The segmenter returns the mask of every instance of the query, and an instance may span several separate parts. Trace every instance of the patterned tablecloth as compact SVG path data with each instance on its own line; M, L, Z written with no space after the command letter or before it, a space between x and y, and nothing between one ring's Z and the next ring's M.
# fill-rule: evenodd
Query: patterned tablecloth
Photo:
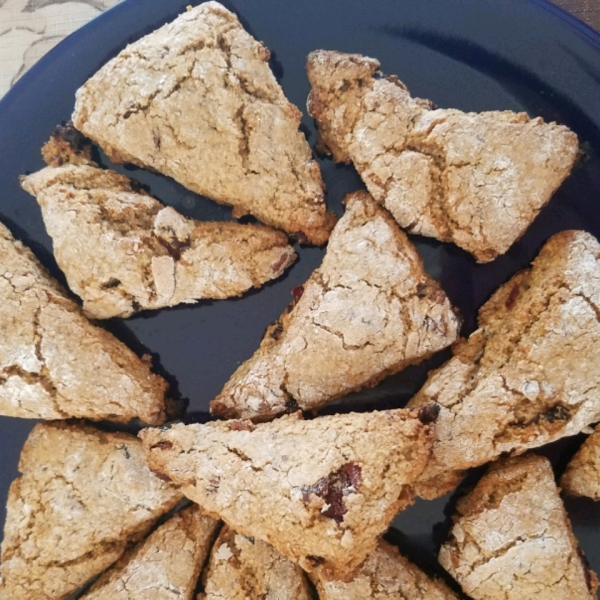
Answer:
M118 0L0 0L0 97L2 97L14 82L35 62L66 36L92 19L106 9L116 4ZM555 0L555 2L600 31L600 0Z

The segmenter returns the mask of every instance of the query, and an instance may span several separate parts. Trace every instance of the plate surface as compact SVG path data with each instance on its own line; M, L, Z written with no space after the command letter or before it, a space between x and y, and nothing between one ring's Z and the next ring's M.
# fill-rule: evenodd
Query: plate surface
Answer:
M380 59L384 73L397 74L414 95L429 98L440 106L472 111L499 109L521 110L566 124L579 135L587 155L519 242L493 263L481 266L454 246L412 236L431 275L438 279L465 319L464 335L473 331L477 309L496 287L530 262L548 236L567 228L584 228L600 238L600 35L544 0L419 0L379 0L376 4L357 0L306 0L299 2L229 0L223 3L239 15L244 27L272 51L272 67L289 99L304 111L309 87L304 68L307 53L318 48L361 53ZM64 282L55 264L37 203L18 186L18 175L42 168L40 148L57 124L70 118L76 88L126 45L180 14L190 0L126 0L69 37L32 68L0 102L0 220L35 251L44 264ZM142 314L126 321L113 320L105 325L139 353L149 351L182 397L189 399L192 417L200 418L235 368L256 349L266 326L278 317L290 299L290 290L304 282L323 257L322 249L303 248L299 260L283 278L237 300L212 302ZM394 521L400 533L393 538L411 558L436 570L435 552L447 533L453 497L431 502L418 502ZM115 169L143 182L158 199L198 219L230 219L230 211L188 191L171 180L130 166ZM423 381L427 370L447 357L445 353L421 367L409 369L374 389L338 402L340 409L402 406ZM0 521L4 521L4 505L10 483L16 477L19 452L33 422L0 417ZM567 498L566 503L578 538L593 568L600 573L600 504ZM338 166L326 159L320 161L328 191L328 205L341 214L343 194L364 187L352 167ZM560 472L582 438L560 442L545 450ZM306 115L302 124L312 146L317 141L313 121Z

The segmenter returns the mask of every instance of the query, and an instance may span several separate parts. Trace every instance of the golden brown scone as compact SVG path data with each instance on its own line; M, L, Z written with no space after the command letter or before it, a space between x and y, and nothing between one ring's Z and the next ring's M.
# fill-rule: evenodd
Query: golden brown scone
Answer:
M115 565L101 576L81 598L87 600L192 600L201 569L207 557L219 522L202 514L198 506L193 505L178 513L162 525L145 540L124 554Z
M298 130L302 113L287 100L269 67L269 50L245 31L235 15L216 2L206 2L181 15L174 21L127 47L78 90L73 120L76 127L101 146L113 162L130 162L170 176L189 189L234 208L234 217L250 213L265 223L319 245L326 241L335 222L335 215L326 212L323 181L317 164L303 134Z
M235 296L280 276L296 257L284 234L266 227L228 222L200 222L183 216L171 207L166 207L134 185L129 179L113 171L100 169L93 163L50 166L21 180L22 187L38 199L48 233L52 237L55 257L72 290L83 299L84 312L92 318L127 317L139 310L160 308L205 299L222 299ZM61 144L54 136L46 146L57 145Z
M478 262L487 262L504 253L519 238L569 173L578 154L577 136L564 126L529 118L525 113L501 112L466 113L451 109L434 109L428 101L412 98L403 83L394 76L381 76L378 61L364 56L319 50L309 54L307 68L312 89L308 101L308 111L318 122L321 148L331 153L336 161L354 164L373 197L390 211L399 224L413 233L453 242L473 254Z
M479 312L479 327L468 340L457 343L453 349L454 357L439 369L432 372L424 386L408 405L415 407L437 402L441 409L436 426L436 441L432 457L417 487L420 496L430 498L440 496L454 488L461 478L459 471L484 464L506 454L517 454L579 432L600 419L600 325L598 318L600 307L600 245L592 235L581 231L564 231L552 237L544 246L530 269L517 274L497 291Z
M61 423L36 424L23 449L18 466L22 476L12 483L9 493L0 568L0 597L7 600L59 600L65 598L118 559L126 549L127 543L142 536L160 516L173 508L183 497L179 490L152 474L147 465L141 443L134 435L122 433L106 433L91 427Z
M591 498L596 501L600 501L600 426L597 426L593 434L589 436L569 463L560 481L560 485L563 491L570 495L577 496L583 496Z
M398 549L381 539L375 550L367 559L353 578L348 582L328 580L315 576L311 577L317 588L320 600L458 600L458 598L442 580L431 579L416 566L399 553Z
M76 417L98 420L107 419L123 422L138 418L150 424L158 425L165 421L165 391L168 384L160 377L152 373L148 365L107 331L91 324L83 315L80 308L72 301L39 263L30 250L14 239L8 230L0 223L0 414L24 418L57 419Z
M412 484L422 471L429 457L434 434L432 422L435 417L427 408L418 411L396 410L367 413L327 416L304 421L299 413L284 416L272 422L255 425L250 421L221 421L200 425L175 425L168 430L146 429L140 433L152 469L182 486L183 493L213 516L221 518L239 533L265 541L306 570L322 572L327 576L342 578L349 577L375 547L378 539L398 512L413 502Z
M440 563L460 584L466 594L476 600L555 600L559 599L580 600L596 600L597 576L590 570L574 536L555 483L551 465L546 458L533 455L498 461L493 464L472 492L458 502L454 525L448 541L442 545L439 556Z
M205 576L205 594L198 597L205 600L313 600L305 575L302 570L284 557L270 545L257 539L244 536L224 526L213 548L207 572Z
M219 416L264 419L281 413L294 406L313 410L347 393L375 385L384 378L424 359L453 342L459 333L460 322L443 290L424 271L421 259L416 250L386 211L379 207L365 191L346 196L346 211L333 232L322 264L303 287L295 291L295 296L301 296L296 305L268 329L258 351L236 371L211 405L211 412Z

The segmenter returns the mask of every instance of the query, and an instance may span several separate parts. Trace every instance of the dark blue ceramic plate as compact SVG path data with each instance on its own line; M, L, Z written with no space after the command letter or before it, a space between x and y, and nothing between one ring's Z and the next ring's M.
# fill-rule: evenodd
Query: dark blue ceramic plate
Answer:
M544 0L377 0L304 0L300 2L231 0L224 3L239 14L245 27L272 50L272 67L291 101L303 109L309 88L304 68L307 53L319 48L361 53L380 59L384 72L398 75L415 95L431 99L440 106L473 111L496 109L523 110L567 125L579 134L589 157L569 178L519 242L508 253L487 266L476 265L470 257L453 246L414 237L429 272L438 279L465 317L465 335L474 328L476 311L494 289L531 260L549 235L567 228L585 228L600 238L600 35ZM36 201L19 188L18 175L42 168L40 148L57 123L67 120L72 112L75 90L120 49L183 12L190 0L127 0L76 32L35 65L0 102L0 220L33 249L45 265L60 279ZM109 322L106 326L139 352L150 351L182 397L189 399L191 418L199 418L237 365L256 349L267 324L276 319L288 302L292 288L302 283L322 259L322 249L301 249L300 260L284 278L238 300L212 302L140 315L126 321ZM448 528L449 497L435 502L419 502L397 518L395 539L412 558L436 570L435 553ZM123 167L125 173L149 186L151 193L186 214L201 219L230 219L230 211L187 191L169 179L135 168ZM443 360L443 355L421 368L412 368L369 391L339 402L344 409L401 406L421 384L427 369ZM0 417L0 505L4 505L9 483L16 477L19 452L33 422ZM593 567L600 572L600 505L568 499L567 504L577 535ZM330 206L340 213L343 194L364 186L352 168L321 161ZM559 471L578 445L580 439L563 442L548 449ZM317 140L312 120L305 116L304 127L311 145Z

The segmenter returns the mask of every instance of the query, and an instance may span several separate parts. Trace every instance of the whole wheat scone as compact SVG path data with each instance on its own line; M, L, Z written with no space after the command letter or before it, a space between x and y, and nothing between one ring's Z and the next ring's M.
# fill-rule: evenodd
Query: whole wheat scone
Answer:
M192 505L172 517L138 545L125 553L113 567L103 574L81 598L87 600L192 600L202 567L208 555L219 523L210 517L202 514L197 505Z
M431 579L421 570L402 555L397 548L380 539L376 549L370 555L352 579L347 582L323 579L317 575L311 577L318 591L320 600L408 600L458 600L458 598L442 580Z
M408 405L415 407L437 402L441 409L436 426L436 440L432 457L417 486L419 495L428 498L437 497L454 488L461 479L461 470L480 465L506 454L517 454L579 432L600 419L600 322L600 245L592 235L582 231L565 231L553 236L544 246L530 269L519 273L497 291L479 312L479 327L467 340L457 343L453 349L454 357L430 375L424 386Z
M555 600L559 599L582 600L596 600L597 577L589 568L574 536L556 486L551 465L545 457L529 455L499 461L493 464L472 492L458 502L449 540L441 547L439 558L441 565L458 581L465 592L475 600Z
M434 109L429 101L413 98L396 76L382 77L377 60L359 55L319 50L309 54L307 68L312 89L308 101L308 112L317 120L321 147L332 154L336 162L353 163L375 199L389 210L401 226L414 233L452 242L473 254L478 262L487 262L504 253L519 238L569 173L578 154L577 136L564 126L543 122L542 118L531 119L524 113L501 111L466 113L452 109Z
M596 501L600 501L600 426L597 426L594 432L587 438L573 458L569 463L560 481L560 485L563 491L570 495L589 497Z
M237 17L217 2L206 2L181 15L174 21L128 46L78 90L73 118L76 127L101 146L113 162L130 162L170 176L189 189L222 203L233 205L235 217L250 213L266 224L280 228L313 244L324 244L335 222L335 215L326 212L324 186L318 166L304 136L299 130L301 112L287 100L269 67L269 50L244 30Z
M283 233L259 225L244 225L232 222L201 222L183 216L171 207L166 207L139 188L129 179L113 171L100 169L92 162L83 165L80 155L72 154L77 164L69 164L68 157L60 156L60 166L52 159L49 167L21 179L22 187L36 197L41 207L46 228L53 241L54 255L72 290L83 299L84 312L92 318L128 317L138 310L153 309L184 303L193 303L200 299L221 299L236 296L279 276L295 260L295 253ZM45 147L45 156L50 153L49 146L64 147L64 141L54 135Z
M249 538L224 526L212 550L207 572L204 577L205 594L198 596L202 600L312 600L312 596L304 573L299 567L285 558L270 545L255 538Z
M137 417L148 423L158 425L165 421L165 391L168 383L151 371L149 365L108 332L90 323L77 306L40 264L29 249L14 239L8 230L0 223L0 414L24 418L59 419L78 417L96 420L107 419L126 422Z
M1 549L0 580L0 598L8 600L58 600L66 597L109 566L123 554L128 543L143 535L161 515L172 509L183 497L180 491L172 485L159 479L149 470L140 441L134 435L123 433L107 433L88 426L59 423L37 424L25 444L20 458L19 469L22 474L10 487L7 505L7 517Z
M293 308L268 329L258 351L236 371L211 405L211 412L220 416L264 419L283 412L295 405L307 410L317 408L347 393L375 385L384 378L424 359L451 344L459 334L460 322L443 290L424 271L422 261L415 248L389 215L364 191L346 196L346 211L332 233L323 262L302 288L295 290L295 297L301 296Z
M175 425L167 430L145 429L139 434L144 443L151 468L181 486L184 494L213 516L221 518L239 533L265 541L306 570L322 572L329 577L344 578L349 576L375 547L378 539L398 512L413 502L414 496L411 485L422 471L429 457L434 436L434 412L427 408L416 411L398 410L329 416L303 421L300 413L284 416L272 422L255 425L250 421L221 421L200 425Z

